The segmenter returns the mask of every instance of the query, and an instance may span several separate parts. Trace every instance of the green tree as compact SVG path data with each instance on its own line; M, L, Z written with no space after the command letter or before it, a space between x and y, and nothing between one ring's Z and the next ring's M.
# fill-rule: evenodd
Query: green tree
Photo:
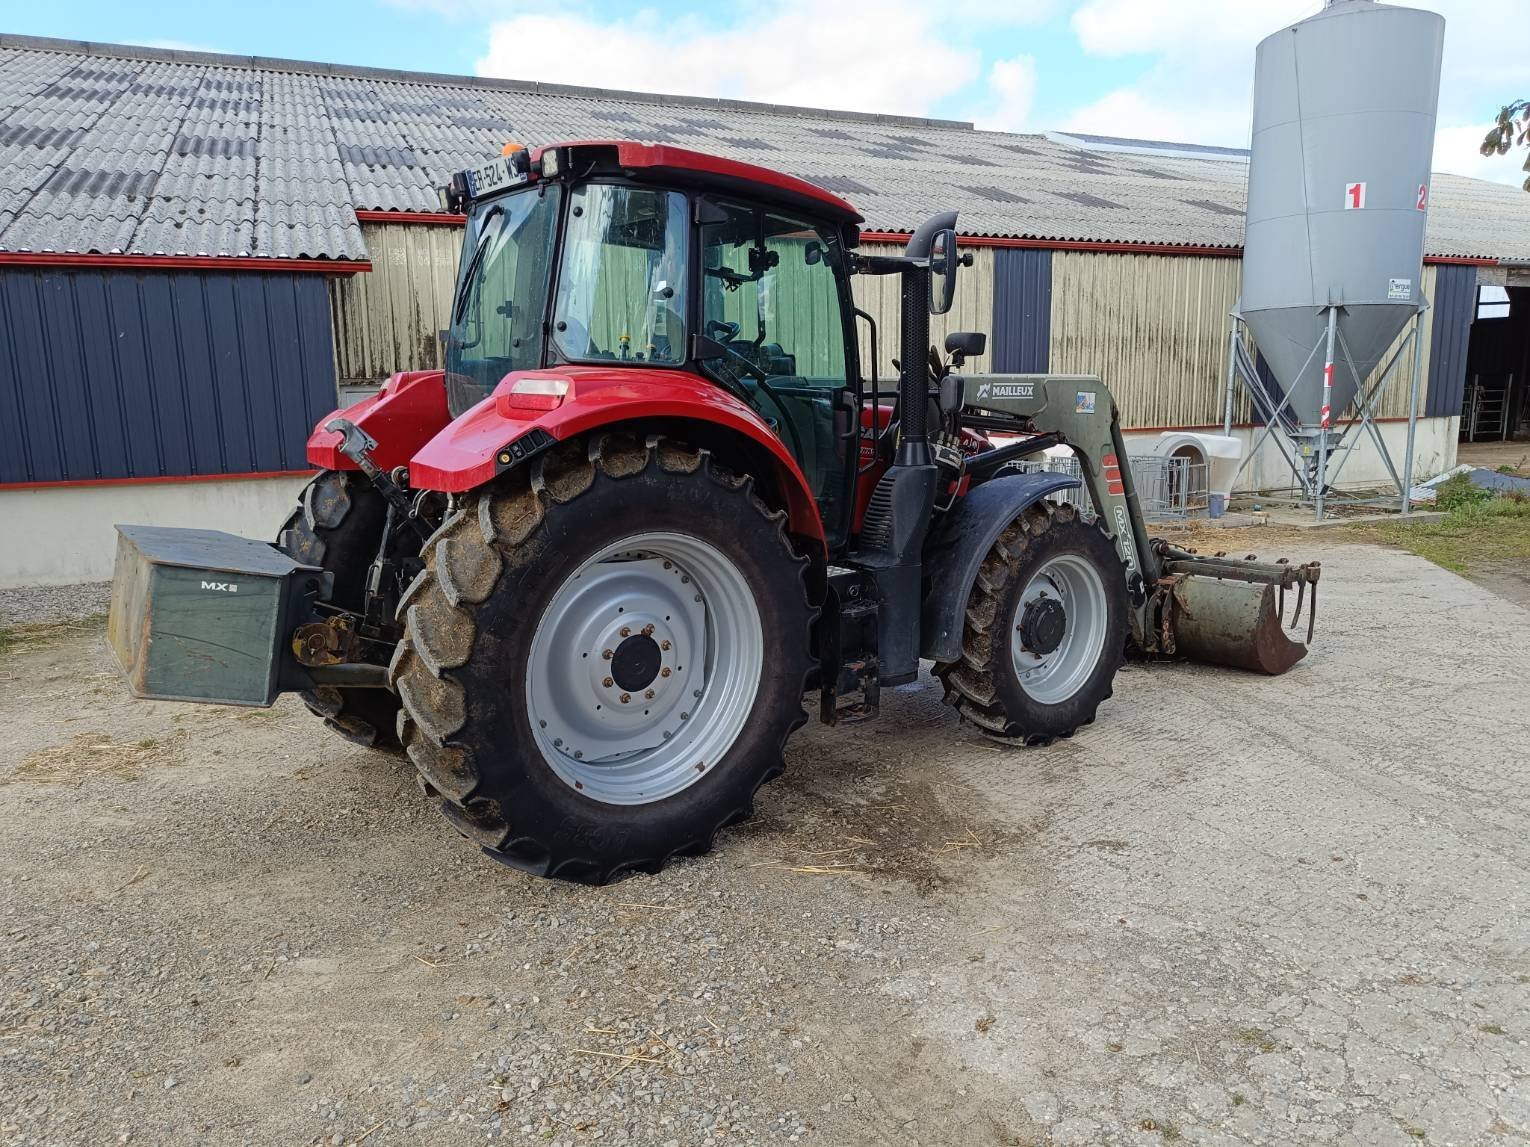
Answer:
M1521 99L1504 106L1501 110L1492 130L1488 132L1480 148L1483 156L1504 155L1514 146L1530 146L1530 100ZM1530 173L1530 154L1527 154L1523 169ZM1530 177L1524 182L1524 189L1530 192Z

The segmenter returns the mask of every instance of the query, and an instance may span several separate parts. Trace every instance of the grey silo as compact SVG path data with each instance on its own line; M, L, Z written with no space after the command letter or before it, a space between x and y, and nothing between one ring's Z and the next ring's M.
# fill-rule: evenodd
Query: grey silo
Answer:
M1421 302L1422 259L1445 21L1435 13L1361 0L1333 0L1321 12L1264 39L1257 51L1241 311L1300 424L1317 427L1323 403L1324 344L1330 303L1339 306L1337 327L1343 348L1336 352L1331 405L1336 420Z

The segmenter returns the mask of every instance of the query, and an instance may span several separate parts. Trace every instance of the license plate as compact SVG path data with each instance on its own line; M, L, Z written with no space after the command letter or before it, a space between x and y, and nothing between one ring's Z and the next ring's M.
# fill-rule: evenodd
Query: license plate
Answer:
M511 168L508 157L500 157L466 173L470 195L475 199L506 188L525 183L529 176L525 173L516 171Z

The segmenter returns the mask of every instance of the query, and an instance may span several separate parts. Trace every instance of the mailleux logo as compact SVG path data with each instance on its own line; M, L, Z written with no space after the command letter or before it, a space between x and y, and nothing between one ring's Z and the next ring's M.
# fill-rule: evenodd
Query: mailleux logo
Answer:
M1034 397L1034 383L1004 383L982 382L977 388L976 401L980 402L986 399L1029 399Z

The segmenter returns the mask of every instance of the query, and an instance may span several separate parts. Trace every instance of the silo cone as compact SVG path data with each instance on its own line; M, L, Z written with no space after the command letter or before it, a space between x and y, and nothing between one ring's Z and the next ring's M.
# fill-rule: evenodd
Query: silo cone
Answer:
M1262 40L1257 51L1241 311L1303 434L1320 434L1328 307L1338 307L1331 408L1335 423L1423 301L1420 279L1445 21L1435 13L1363 0L1334 0L1321 12Z

